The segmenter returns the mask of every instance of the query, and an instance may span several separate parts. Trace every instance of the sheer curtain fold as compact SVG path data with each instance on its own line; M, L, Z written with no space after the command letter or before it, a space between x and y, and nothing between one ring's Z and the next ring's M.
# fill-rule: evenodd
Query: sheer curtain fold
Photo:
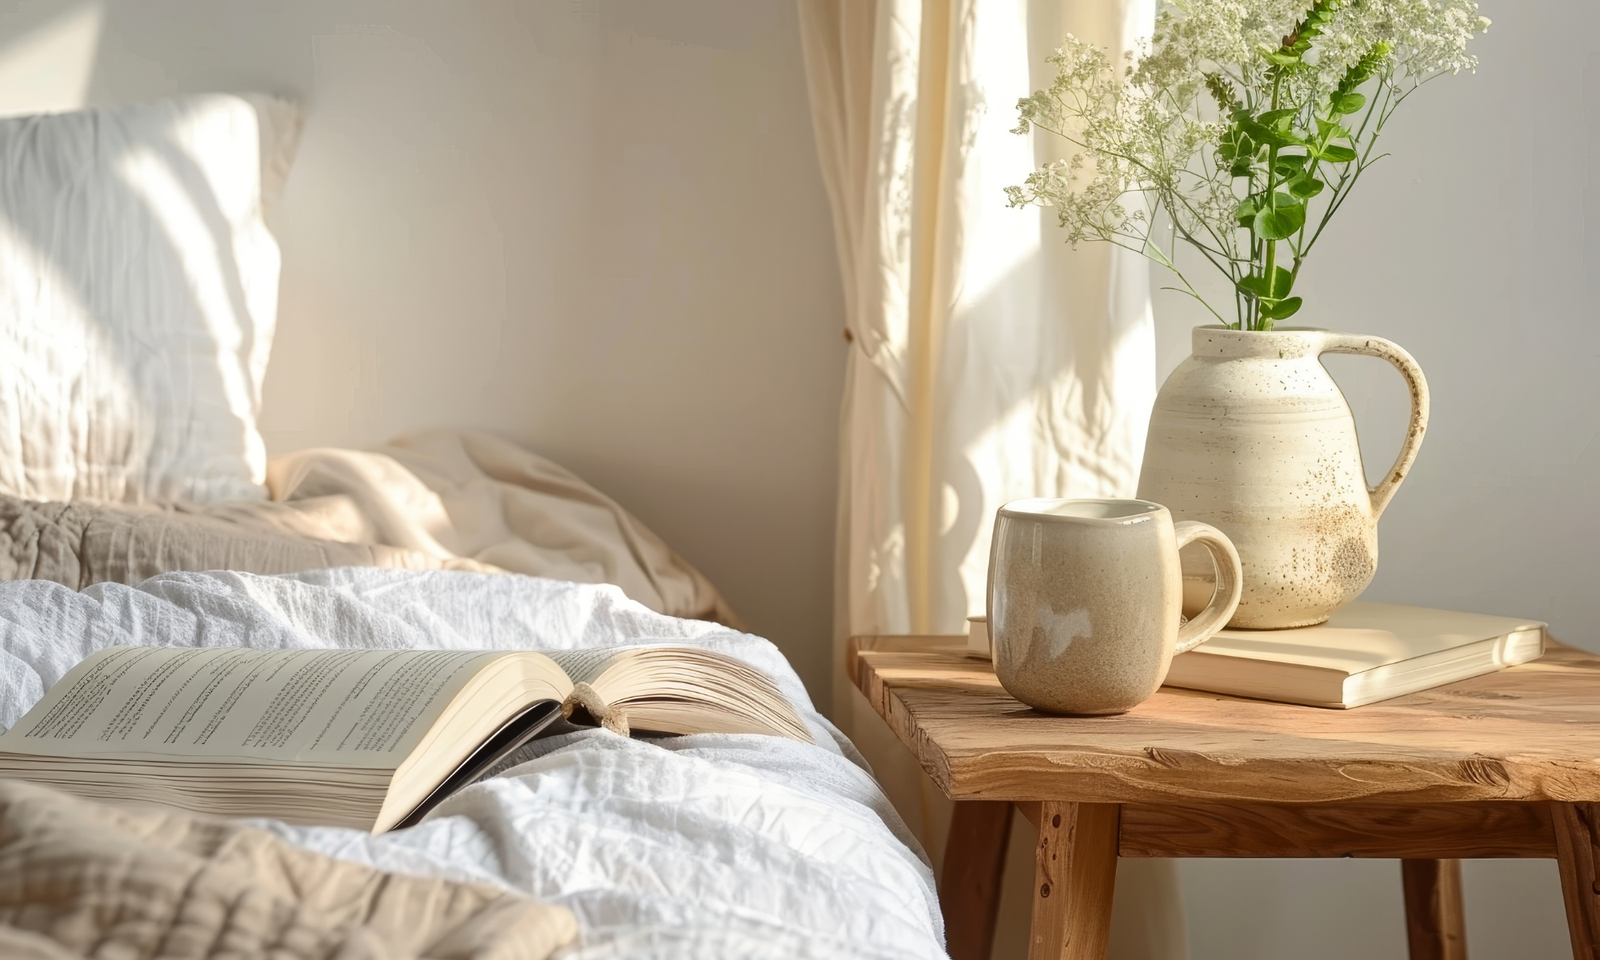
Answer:
M983 612L992 517L1002 502L1025 496L1133 496L1155 381L1153 333L1145 262L1123 251L1091 244L1074 251L1060 237L1052 211L1007 209L1002 187L1021 182L1036 164L1063 156L1061 144L1014 134L1017 100L1050 83L1048 55L1068 32L1118 50L1132 49L1153 23L1155 0L797 0L819 158L833 213L851 346L841 413L841 461L837 561L835 718L857 742L909 824L939 862L951 808L842 674L843 644L849 635L965 632L965 616ZM1140 946L1122 956L1185 957L1175 878L1168 866L1120 892L1142 916Z
M1039 160L1053 159L1058 145L1013 134L1016 100L1048 82L1044 58L1069 29L1123 49L1133 44L1151 16L1151 0L800 0L801 26L819 155L833 211L852 347L844 408L843 625L854 631L957 631L967 613L981 611L990 518L1001 501L1023 495L1123 495L1134 489L1145 421L1154 390L1153 346L1144 263L1118 250L1095 247L1074 251L1061 241L1049 211L1007 209L1002 187L1020 182Z

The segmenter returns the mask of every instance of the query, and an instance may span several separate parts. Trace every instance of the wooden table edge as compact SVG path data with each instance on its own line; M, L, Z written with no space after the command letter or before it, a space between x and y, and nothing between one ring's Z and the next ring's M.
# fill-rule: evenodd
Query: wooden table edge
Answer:
M1563 768L1544 758L1455 753L1356 757L1345 763L1314 755L1256 758L1236 766L1201 753L1147 746L1141 751L1084 750L1086 761L1072 767L1063 764L1072 749L1035 746L1007 751L951 750L927 732L887 679L870 667L863 654L943 654L953 663L977 666L984 661L964 657L965 637L949 635L852 636L846 648L846 674L946 796L956 800L1164 804L1264 803L1269 804L1426 804L1488 801L1524 803L1600 801L1600 764L1584 776L1596 781L1594 790L1570 789L1563 777L1596 761L1574 761ZM1343 714L1337 711L1189 691L1171 691L1177 695L1303 710L1318 714ZM1210 780L1189 779L1166 772L1205 768ZM1285 782L1297 783L1300 795L1286 798L1274 792ZM1580 652L1552 641L1550 652Z

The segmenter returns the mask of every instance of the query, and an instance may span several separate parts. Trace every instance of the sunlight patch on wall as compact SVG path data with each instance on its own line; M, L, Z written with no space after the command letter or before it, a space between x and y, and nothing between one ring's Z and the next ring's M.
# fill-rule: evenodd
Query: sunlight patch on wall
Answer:
M237 251L222 249L220 244L233 238L217 236L187 185L180 181L166 160L149 148L138 148L118 159L118 173L131 192L142 199L150 218L159 225L189 280L188 294L194 299L198 315L205 324L212 343L207 346L208 360L215 360L230 413L242 423L249 422L255 411L254 389L241 367L223 360L248 352L244 330L249 321L224 282ZM265 449L251 431L242 438L255 483L265 480ZM220 195L205 198L221 204ZM221 196L236 191L218 190Z
M12 116L82 109L86 104L86 96L94 70L104 18L103 5L97 2L82 5L18 37L6 39L0 49L0 116Z

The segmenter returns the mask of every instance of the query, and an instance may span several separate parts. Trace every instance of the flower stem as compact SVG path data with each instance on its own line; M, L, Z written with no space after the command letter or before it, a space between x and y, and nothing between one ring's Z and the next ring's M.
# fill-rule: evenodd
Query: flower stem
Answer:
M1276 171L1279 149L1275 143L1269 149L1266 177L1266 201L1268 210L1276 213ZM1273 299L1277 298L1276 283L1276 241L1267 240L1265 244L1264 273L1268 297ZM1282 75L1281 67L1273 69L1272 110L1279 110ZM1261 318L1258 308L1255 328L1259 330L1270 329L1270 321Z

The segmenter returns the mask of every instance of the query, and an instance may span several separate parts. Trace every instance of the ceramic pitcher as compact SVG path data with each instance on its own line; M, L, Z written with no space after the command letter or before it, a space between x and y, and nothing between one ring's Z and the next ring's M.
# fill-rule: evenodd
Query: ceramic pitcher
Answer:
M1151 416L1137 496L1166 505L1175 519L1206 522L1225 532L1240 554L1244 584L1230 628L1282 628L1317 624L1361 593L1375 574L1378 555L1376 523L1414 461L1427 424L1429 403L1424 373L1405 350L1385 339L1306 328L1281 328L1261 333L1208 326L1194 328L1192 356L1180 364L1160 389ZM1364 354L1384 359L1399 368L1410 390L1411 415L1407 435L1393 467L1376 487L1367 486L1353 418L1346 400L1318 358L1325 353ZM1208 558L1184 556L1185 612L1191 615L1205 606L1211 595L1213 576Z

